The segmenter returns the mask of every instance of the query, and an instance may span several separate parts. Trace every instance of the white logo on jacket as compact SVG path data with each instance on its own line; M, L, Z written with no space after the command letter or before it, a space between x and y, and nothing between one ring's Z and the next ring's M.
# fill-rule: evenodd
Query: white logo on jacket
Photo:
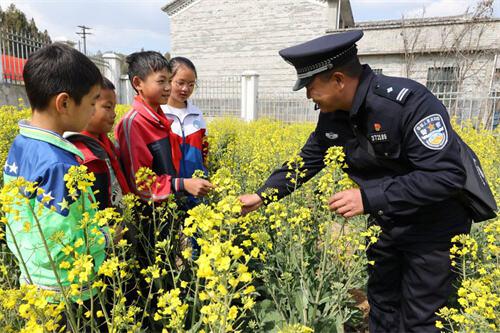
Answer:
M161 107L167 118L172 121L171 128L174 133L179 136L182 137L184 129L184 136L186 137L203 129L207 130L206 129L206 124L202 114L200 110L195 106L188 101L186 109L179 109L171 107L167 105L162 105Z

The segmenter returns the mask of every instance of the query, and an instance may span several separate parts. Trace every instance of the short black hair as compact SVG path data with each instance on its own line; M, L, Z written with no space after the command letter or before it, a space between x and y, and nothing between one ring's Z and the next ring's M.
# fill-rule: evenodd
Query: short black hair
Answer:
M350 58L341 64L342 65L334 66L333 68L317 74L323 81L329 80L331 78L332 74L336 72L340 72L351 78L357 78L361 76L363 69L358 57L357 56Z
M53 43L42 48L30 55L23 69L23 77L26 91L32 109L42 110L47 108L52 97L60 93L65 92L79 105L83 97L88 94L92 87L96 85L102 85L103 78L98 68L90 59L80 52L70 46L60 43Z
M333 67L333 72L341 72L350 77L358 77L362 74L363 68L357 56L353 56L341 65Z
M114 90L116 89L115 86L108 78L104 77L103 78L102 89Z
M134 52L125 58L128 65L128 73L129 79L132 84L133 77L138 76L141 80L145 80L147 76L151 74L165 69L171 73L171 67L169 61L162 55L159 52L151 51Z
M181 66L184 66L190 69L194 72L195 76L196 79L197 77L197 72L195 66L193 62L187 58L183 57L175 57L170 60L170 64L172 69L172 76L175 76L178 70Z

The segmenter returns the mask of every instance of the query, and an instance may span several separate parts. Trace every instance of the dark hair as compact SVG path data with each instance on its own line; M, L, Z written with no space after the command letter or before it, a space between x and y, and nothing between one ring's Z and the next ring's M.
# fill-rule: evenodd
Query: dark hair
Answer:
M334 67L332 71L341 72L350 77L359 77L361 74L363 69L358 57L354 56L341 65Z
M114 90L116 89L114 84L108 79L105 77L103 77L102 89Z
M103 78L97 66L87 57L70 46L60 43L53 43L42 48L33 53L28 59L23 70L23 75L25 87L30 104L33 109L43 110L48 106L51 98L60 93L65 92L79 105L83 97L88 94L91 88L96 85L102 85Z
M196 79L197 77L197 72L195 66L192 61L187 58L183 57L175 57L170 60L170 64L172 68L172 76L175 76L178 70L181 66L184 66L190 69L194 72L195 76Z
M329 80L331 78L332 74L336 72L340 72L351 78L358 78L361 74L363 69L358 57L355 56L342 63L341 65L335 66L331 69L317 74L323 81Z
M171 67L167 59L161 55L159 52L151 51L134 52L125 58L128 65L128 73L129 79L132 84L133 77L137 76L138 77L143 80L152 73L166 69L167 71L171 72Z

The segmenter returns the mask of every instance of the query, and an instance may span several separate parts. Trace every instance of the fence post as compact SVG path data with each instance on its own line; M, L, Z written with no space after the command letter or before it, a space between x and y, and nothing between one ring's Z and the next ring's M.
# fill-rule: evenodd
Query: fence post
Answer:
M115 86L115 90L117 94L117 100L120 100L120 94L121 90L120 88L121 66L122 62L121 57L114 53L105 53L102 57L107 65L104 69L104 76L110 80Z
M257 119L257 110L258 88L258 82L259 74L254 71L244 71L241 76L241 118L246 121L252 121Z
M128 75L121 75L120 80L120 86L116 89L120 91L121 97L120 99L116 99L118 100L120 104L126 104L131 105L133 101L135 95L135 91L133 89L129 79Z
M6 53L5 49L4 48L4 28L0 28L0 58L1 56L0 63L0 82L2 82L6 81L3 74L3 64L4 56Z

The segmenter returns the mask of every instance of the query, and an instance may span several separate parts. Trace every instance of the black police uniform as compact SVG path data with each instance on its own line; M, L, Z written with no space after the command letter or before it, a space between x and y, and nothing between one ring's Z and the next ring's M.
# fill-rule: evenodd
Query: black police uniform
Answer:
M461 161L457 134L452 129L446 108L427 88L412 80L375 74L368 65L364 65L351 110L339 110L329 113L320 113L316 128L300 152L304 162L305 176L302 183L310 179L324 167L323 157L330 146L342 146L346 155L347 173L360 186L365 213L370 214L369 223L380 225L382 229L380 239L367 253L369 260L375 260L375 265L369 267L368 295L370 306L370 332L435 332L436 311L445 304L452 290L453 275L449 255L453 235L470 232L471 219L462 204L455 197L465 182L465 171ZM295 188L286 177L288 169L286 165L274 172L257 192L262 198L262 192L269 188L277 189L279 198L288 194ZM297 82L295 89L300 89L302 83ZM343 48L349 47L349 43L344 43Z

